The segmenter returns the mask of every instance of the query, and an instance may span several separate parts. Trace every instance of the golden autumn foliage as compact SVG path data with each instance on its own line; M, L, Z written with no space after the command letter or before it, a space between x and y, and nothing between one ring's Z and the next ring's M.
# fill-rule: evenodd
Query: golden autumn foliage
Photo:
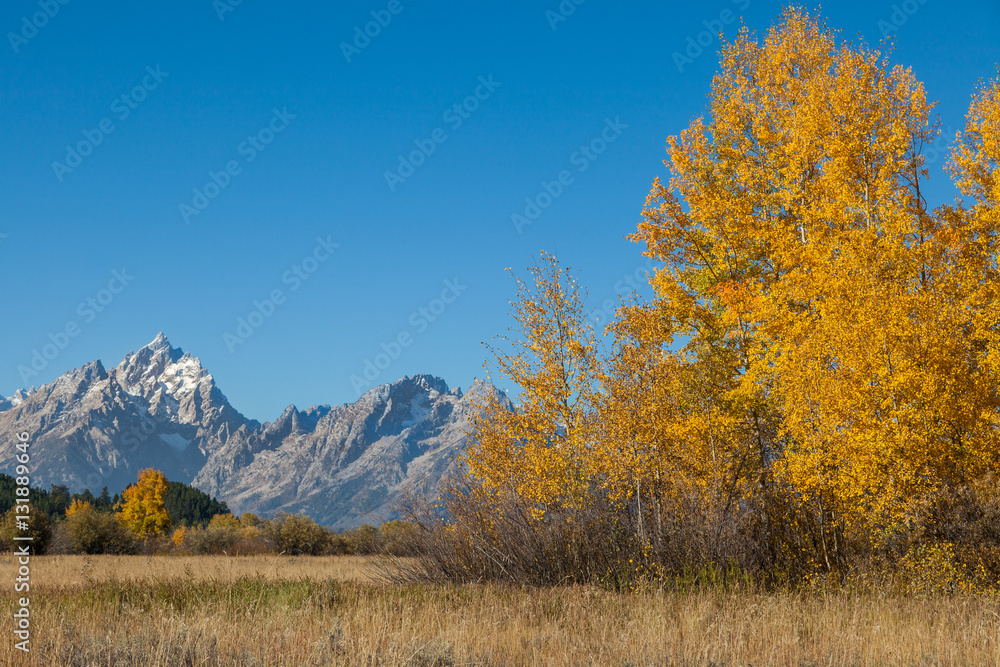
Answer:
M170 529L170 520L164 504L164 496L167 490L167 481L162 472L151 468L139 471L137 482L124 490L122 507L118 515L120 522L141 538L158 536Z
M87 512L93 509L91 503L77 499L74 499L66 511L65 515L67 519L81 511Z
M542 263L530 269L534 280L531 284L518 280L519 300L514 315L525 340L504 339L515 348L509 352L497 351L497 362L501 372L522 387L521 404L517 413L511 413L496 395L490 396L476 420L475 438L478 445L471 450L468 463L493 491L508 489L542 506L558 502L569 502L587 481L589 458L583 450L586 443L586 421L596 380L595 335L582 310L581 298L573 277L560 268L552 255L543 254Z
M944 539L941 524L925 525L941 499L956 494L988 503L998 494L990 480L1000 466L1000 276L997 265L1000 186L1000 82L981 85L946 166L963 198L931 211L924 194L929 176L921 150L939 136L931 102L914 74L868 46L845 43L816 16L791 7L761 40L744 28L734 41L723 44L706 114L667 142L668 181L655 180L634 239L662 266L651 279L655 299L622 307L605 350L583 316L583 296L570 274L548 255L531 271L533 285L520 282L513 313L523 337L495 355L500 372L522 389L515 411L493 396L475 421L468 458L473 494L512 493L527 505L539 527L566 508L588 503L627 520L646 566L671 544L677 552L681 525L698 515L709 561L730 558L720 538L726 532L754 541L756 567L776 567L781 563L842 570L856 556L912 548L914 539ZM953 554L950 541L919 553Z

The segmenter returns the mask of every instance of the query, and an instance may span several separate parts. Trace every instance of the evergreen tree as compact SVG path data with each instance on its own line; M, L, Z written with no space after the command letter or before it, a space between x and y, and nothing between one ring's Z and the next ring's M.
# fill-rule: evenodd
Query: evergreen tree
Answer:
M93 504L94 504L95 510L104 512L108 512L112 510L113 504L112 498L109 495L107 486L104 486L100 495Z

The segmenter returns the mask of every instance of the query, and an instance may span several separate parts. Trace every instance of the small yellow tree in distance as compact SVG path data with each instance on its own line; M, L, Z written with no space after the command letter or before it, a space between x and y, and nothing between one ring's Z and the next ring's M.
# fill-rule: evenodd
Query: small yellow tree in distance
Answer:
M88 502L75 499L67 509L66 512L66 518L70 517L82 510L88 510L92 508L91 504Z
M170 528L170 520L164 504L164 496L168 488L167 481L163 473L152 468L140 470L137 483L124 490L124 501L119 516L120 522L131 530L141 539L162 534Z

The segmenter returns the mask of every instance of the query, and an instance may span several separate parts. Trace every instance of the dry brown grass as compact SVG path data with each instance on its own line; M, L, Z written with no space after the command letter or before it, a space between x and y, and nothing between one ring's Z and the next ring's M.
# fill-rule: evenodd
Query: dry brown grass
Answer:
M32 580L39 590L55 586L78 586L85 583L106 582L110 580L125 581L148 581L178 577L202 580L234 581L242 577L262 577L267 581L332 578L342 581L372 581L377 575L371 558L362 556L293 556L265 554L248 556L212 556L190 555L162 556L66 555L36 556L31 559ZM0 554L0 567L12 573L16 568L14 554Z
M367 562L361 558L215 557L106 557L64 556L32 558L32 653L26 658L13 649L9 614L0 648L0 664L145 666L158 667L181 665L597 665L912 666L949 665L976 667L1000 665L1000 605L986 597L929 597L899 598L840 593L767 595L712 592L675 592L613 593L582 586L534 589L487 585L386 585L371 580ZM14 593L5 585L4 604L11 609ZM2 563L13 580L13 563L9 557Z

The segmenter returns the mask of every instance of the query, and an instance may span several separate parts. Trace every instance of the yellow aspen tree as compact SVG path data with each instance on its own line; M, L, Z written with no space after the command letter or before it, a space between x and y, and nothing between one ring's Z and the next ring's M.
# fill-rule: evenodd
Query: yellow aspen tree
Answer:
M996 495L987 484L1000 465L1000 275L997 261L1000 239L1000 81L979 86L947 166L963 198L931 211L924 195L928 174L922 150L939 136L931 102L914 74L869 46L845 43L816 16L792 6L761 39L744 28L734 41L724 43L706 114L667 142L668 182L655 179L633 240L646 244L645 254L664 263L651 280L655 300L620 308L611 350L599 353L576 282L549 254L520 287L513 311L521 335L495 357L502 374L522 389L514 411L498 396L490 396L475 419L466 458L480 493L512 493L537 507L536 517L560 505L610 499L615 512L635 512L641 545L667 530L658 521L668 505L676 515L688 503L721 528L728 513L764 506L770 564L807 555L817 567L838 568L850 550L891 546L933 499L965 485Z
M938 320L944 314L954 323L941 338L942 354L951 357L950 373L934 389L946 398L941 401L939 422L942 440L948 444L940 455L943 474L952 483L971 482L1000 468L1000 326L1000 272L997 261L1000 244L1000 82L1000 77L980 87L973 97L964 129L957 138L948 167L964 199L954 207L942 207L940 214L942 220L937 248L943 268L938 293Z
M593 427L595 465L612 501L632 505L641 544L661 544L677 521L698 523L708 534L718 536L718 530L764 484L761 475L773 437L773 416L765 414L754 398L742 394L737 370L739 357L726 328L716 314L688 300L687 306L673 309L666 303L626 306L609 329L615 336L614 347L602 369L600 394ZM670 350L675 334L691 335L691 331L701 331L704 337L678 351Z
M160 471L151 468L141 470L138 474L137 482L124 490L122 507L119 513L119 521L141 539L162 534L170 529L170 520L164 504L164 499L168 486L166 478Z
M530 269L531 281L518 280L518 298L512 305L512 314L518 326L518 337L503 337L505 349L493 349L499 372L520 388L516 410L510 411L498 395L489 396L474 420L466 457L471 473L489 489L512 491L536 505L541 514L550 505L576 503L589 485L587 415L592 408L598 363L594 332L583 311L581 291L571 273L561 267L553 255L543 252L540 263Z
M909 501L939 483L945 460L956 453L956 437L947 435L956 381L971 367L954 363L955 348L963 346L962 325L947 316L951 295L945 295L948 221L929 212L920 188L926 176L920 149L937 136L924 90L908 68L893 66L877 50L842 43L819 19L793 6L761 41L745 29L722 49L720 70L713 79L708 118L699 118L668 143L669 184L655 180L635 239L647 243L647 254L668 264L653 280L662 317L690 340L684 350L700 361L714 356L739 384L729 394L750 420L759 423L766 414L781 416L769 449L759 428L746 433L761 443L757 463L772 463L773 472L807 511L815 528L817 556L828 566L836 559L844 529L864 538L899 529Z
M89 502L74 499L66 511L66 518L68 518L80 511L89 511L93 509Z
M171 540L175 547L179 549L184 546L185 539L189 532L187 528L182 525L175 529L171 537Z

